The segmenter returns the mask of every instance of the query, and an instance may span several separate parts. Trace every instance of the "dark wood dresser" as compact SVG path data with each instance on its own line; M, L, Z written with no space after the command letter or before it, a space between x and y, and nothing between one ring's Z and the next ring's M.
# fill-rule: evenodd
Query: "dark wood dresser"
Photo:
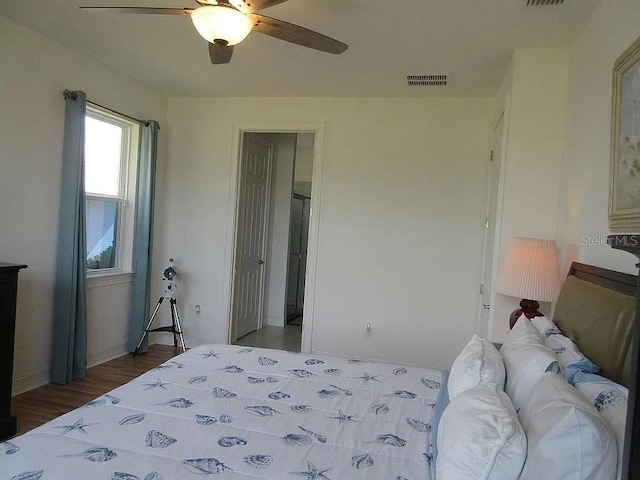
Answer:
M11 403L12 389L15 322L18 275L19 270L27 267L27 265L4 263L0 261L0 329L2 333L0 337L0 442L9 438L16 434L16 418L11 415Z

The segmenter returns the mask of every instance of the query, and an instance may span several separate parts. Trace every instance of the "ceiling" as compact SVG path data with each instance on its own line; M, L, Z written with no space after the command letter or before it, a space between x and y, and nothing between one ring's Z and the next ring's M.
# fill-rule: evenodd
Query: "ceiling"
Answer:
M350 49L338 56L319 52L254 33L236 47L232 62L227 65L210 65L206 42L198 35L187 16L101 14L81 12L78 6L131 6L196 7L195 0L0 0L0 14L73 48L137 79L168 96L384 96L388 97L435 96L495 96L514 49L528 47L553 47L570 45L601 0L565 0L563 5L526 7L526 0L290 0L260 13L306 27L347 43ZM406 76L414 74L448 74L448 87L407 87Z

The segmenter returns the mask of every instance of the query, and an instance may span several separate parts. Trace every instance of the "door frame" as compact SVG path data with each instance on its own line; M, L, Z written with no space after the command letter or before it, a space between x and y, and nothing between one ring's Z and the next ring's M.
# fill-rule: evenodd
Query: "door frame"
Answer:
M485 307L484 302L485 289L489 288L493 289L494 275L494 261L498 219L498 203L500 196L503 165L503 155L504 109L493 124L492 135L493 140L490 159L487 163L487 176L486 180L487 192L487 203L485 211L485 222L480 282L480 300L478 306L478 316L476 333L483 338L487 338L488 332L489 314L491 307L491 290L486 294L490 301ZM497 183L494 189L494 178L493 173L497 167ZM491 233L493 236L493 241L491 245L488 244ZM485 281L487 273L490 278L488 284ZM492 205L492 196L495 196L495 204ZM487 261L490 255L492 261Z
M502 133L499 180L496 203L496 213L494 231L494 240L491 270L491 278L490 307L486 321L487 325L480 325L481 321L480 312L478 315L478 331L483 328L489 339L493 339L495 318L496 293L493 287L495 284L499 266L502 260L502 229L504 205L504 195L505 183L508 165L507 161L509 142L509 134L511 107L511 90L505 91L505 98L503 108L500 114L494 122L492 132L502 119Z
M226 337L229 344L236 340L232 338L233 287L234 281L237 220L239 194L240 168L243 138L244 133L311 133L315 135L312 180L307 260L305 280L304 303L301 349L302 353L312 353L312 338L315 304L315 297L318 253L320 212L322 185L322 169L324 154L326 123L310 123L302 122L276 123L234 122L232 129L232 150L230 154L230 170L229 201L227 211L227 237L225 251L225 263L223 300L225 300L226 320Z

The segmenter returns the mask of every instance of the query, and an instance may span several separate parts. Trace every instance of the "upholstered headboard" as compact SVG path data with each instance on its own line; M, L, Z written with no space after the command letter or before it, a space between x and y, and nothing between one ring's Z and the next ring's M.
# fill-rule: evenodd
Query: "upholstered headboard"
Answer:
M564 283L558 299L554 315L554 321L563 332L575 342L584 355L599 366L602 375L626 386L630 384L631 366L631 347L635 309L637 277L635 276L574 262Z

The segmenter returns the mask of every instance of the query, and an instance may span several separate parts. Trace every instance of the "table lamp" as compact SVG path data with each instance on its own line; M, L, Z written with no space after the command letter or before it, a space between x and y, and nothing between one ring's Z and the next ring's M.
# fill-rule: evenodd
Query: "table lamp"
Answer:
M509 296L521 298L520 308L513 311L509 319L511 329L522 313L529 319L544 315L538 311L539 301L552 302L557 299L560 289L560 279L558 265L557 249L554 241L529 238L515 237L512 243L506 257L499 270L494 287L495 292Z

